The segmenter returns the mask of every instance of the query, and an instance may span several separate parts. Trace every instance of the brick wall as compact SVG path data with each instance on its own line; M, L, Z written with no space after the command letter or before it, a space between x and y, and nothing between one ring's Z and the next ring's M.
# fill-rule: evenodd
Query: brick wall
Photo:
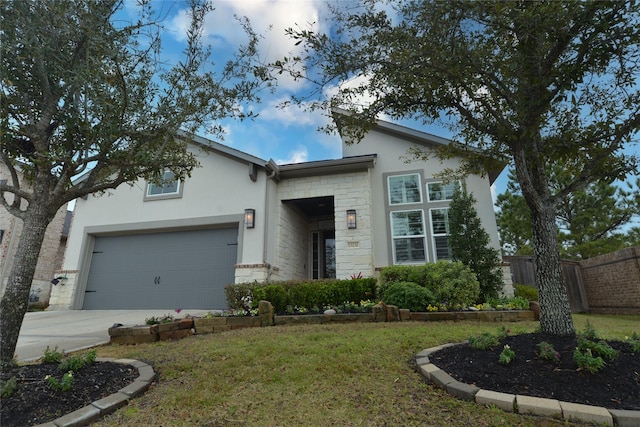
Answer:
M633 247L624 249L616 252L581 261L580 265L583 282L591 312L612 313L635 313L640 314L640 247Z

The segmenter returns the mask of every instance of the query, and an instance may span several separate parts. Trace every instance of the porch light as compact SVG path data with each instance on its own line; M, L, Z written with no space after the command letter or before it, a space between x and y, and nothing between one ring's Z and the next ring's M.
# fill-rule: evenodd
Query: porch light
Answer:
M356 212L356 210L350 209L351 210L347 210L347 228L350 229L356 229L357 227Z
M255 209L245 209L245 213L244 222L246 228L249 229L253 229L255 226Z

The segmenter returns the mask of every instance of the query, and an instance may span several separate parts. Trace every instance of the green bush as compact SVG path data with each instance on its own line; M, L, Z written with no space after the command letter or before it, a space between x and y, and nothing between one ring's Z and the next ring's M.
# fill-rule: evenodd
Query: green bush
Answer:
M539 299L538 289L532 286L518 283L514 283L513 285L515 289L514 294L515 297L521 297L526 299L529 301L538 301Z
M347 280L339 280L333 279L305 281L288 281L264 283L245 283L229 285L224 289L230 309L244 309L243 298L251 298L253 308L257 307L260 300L266 300L272 303L276 312L285 312L288 306L302 308L312 311L314 307L320 309L326 306L336 307L347 302L357 304L363 300L371 300L376 298L376 286L377 282L375 278L356 278Z
M416 312L426 311L427 306L435 302L434 296L428 289L413 282L398 282L392 284L386 288L385 292L382 296L383 301L389 305L394 305L402 309L407 309Z
M433 295L436 303L442 303L446 302L449 307L457 305L466 306L474 304L478 299L480 292L479 284L474 273L466 266L459 262L439 261L438 262L415 266L389 266L381 270L379 295L384 295L388 287L395 283L402 282L413 282L426 289Z

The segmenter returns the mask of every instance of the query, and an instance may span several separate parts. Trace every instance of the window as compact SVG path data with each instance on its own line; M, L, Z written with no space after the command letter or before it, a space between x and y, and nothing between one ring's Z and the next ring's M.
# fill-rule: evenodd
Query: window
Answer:
M452 200L455 189L460 186L458 181L453 181L446 183L440 182L436 182L428 183L427 186L428 200L432 202L435 201L448 201Z
M159 183L155 183L149 182L147 185L147 189L145 199L172 198L182 196L182 185L181 181L174 178L174 173L168 170L163 172L162 176Z
M409 174L411 175L392 176L388 177L389 204L392 205L408 204L413 203L422 203L420 178L419 174Z
M425 231L423 214L423 210L413 210L409 211L397 211L391 212L391 223L393 246L394 263L422 263L426 261L425 238Z
M431 209L430 211L433 240L434 252L437 260L442 260L451 259L451 254L448 239L449 229L448 212L448 208L442 208L440 209Z

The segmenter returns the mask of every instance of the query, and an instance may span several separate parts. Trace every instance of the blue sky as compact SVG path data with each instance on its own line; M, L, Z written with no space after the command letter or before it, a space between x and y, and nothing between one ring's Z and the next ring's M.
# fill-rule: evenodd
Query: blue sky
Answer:
M262 103L246 107L259 114L257 118L242 122L230 121L223 123L225 130L224 140L218 141L235 148L267 160L271 158L280 164L337 158L341 157L341 143L338 135L327 135L316 130L329 121L322 112L308 112L298 105L284 109L277 106L294 94L304 93L310 88L303 82L297 82L283 76L278 82L276 93L261 93ZM265 36L261 42L259 54L262 61L271 62L296 52L295 42L285 35L285 28L300 26L317 31L329 31L326 6L324 0L216 0L214 11L207 17L204 36L212 48L213 56L217 63L223 63L247 38L234 16L247 16L255 32ZM152 4L164 18L166 33L164 37L164 48L177 53L182 49L188 23L185 4L179 0L152 0ZM406 121L401 123L445 138L453 136L447 130L436 126L426 127ZM504 192L507 181L507 172L505 169L492 188L494 195ZM136 4L135 0L126 0L125 12ZM631 151L638 153L640 149L636 145ZM202 136L216 139L204 132Z

